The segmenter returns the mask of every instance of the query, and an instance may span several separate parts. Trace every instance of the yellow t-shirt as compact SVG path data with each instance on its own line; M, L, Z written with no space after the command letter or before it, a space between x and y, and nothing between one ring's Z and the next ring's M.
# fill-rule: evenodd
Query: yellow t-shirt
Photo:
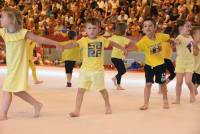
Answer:
M28 89L28 71L29 65L28 58L29 60L28 50L28 46L25 42L25 38L27 31L26 29L22 29L19 31L15 33L8 33L6 29L4 28L0 28L0 34L4 40L6 45L6 50L7 72L5 80L3 86L2 90L9 92L17 92L24 91Z
M176 53L177 51L176 63L181 64L193 64L194 62L194 58L192 52L192 47L191 43L193 40L191 36L187 37L181 36L183 35L178 35L176 39L177 39L181 42L180 43L179 45L176 45Z
M199 53L197 56L194 56L194 72L200 74L200 43L199 45L198 43Z
M95 39L90 39L87 37L83 37L79 40L76 42L78 43L80 48L82 51L82 63L81 70L84 71L103 71L104 69L104 48L107 48L109 45L109 40L101 36L99 36Z
M74 61L79 61L80 59L80 51L79 47L74 47L76 48L66 49L64 50L62 54L62 61L67 61L65 60ZM70 44L77 41L73 40L70 40L68 41L61 42L61 45L65 45Z
M161 50L163 58L167 59L171 59L173 52L172 48L171 47L169 42L163 42L162 45L162 52Z
M36 46L37 43L31 40L27 39L26 42L26 43L29 47L29 60L33 60L33 51Z
M127 38L122 36L114 35L110 38L108 39L110 40L117 43L121 46L125 48L126 45L129 44L130 40ZM112 56L112 58L116 58L120 59L124 58L124 52L123 51L119 49L114 47L112 50L111 58Z
M160 65L164 63L164 58L163 58L161 53L162 47L162 42L165 42L169 40L170 38L168 34L158 33L156 33L156 39L154 40L149 39L147 36L144 36L140 41L136 43L137 51L139 51L144 52L145 58L145 64L146 64L153 67Z

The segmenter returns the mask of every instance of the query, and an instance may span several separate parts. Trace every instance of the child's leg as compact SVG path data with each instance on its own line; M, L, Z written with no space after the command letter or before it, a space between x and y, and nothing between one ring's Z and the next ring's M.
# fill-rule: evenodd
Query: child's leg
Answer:
M167 78L166 83L167 84L172 80L175 78L176 74L175 73L175 69L173 63L172 64L171 60L167 59L165 59L166 66L166 70L168 70L170 74L171 75Z
M163 107L164 109L168 109L169 107L167 95L167 89L166 84L159 84L160 89L162 90L163 98Z
M176 98L175 102L172 103L174 104L180 104L180 100L182 88L183 81L184 73L177 73L176 76L177 80L176 85Z
M198 88L199 86L200 85L196 84L194 86L195 92L194 90L196 96L198 93Z
M13 94L19 97L30 104L34 107L34 113L35 111L34 116L35 118L40 116L40 111L43 105L41 105L43 104L39 102L31 96L31 95L24 91L21 92L18 92Z
M194 86L192 82L192 73L188 73L190 72L186 73L185 74L185 80L186 84L188 87L190 91L190 103L193 103L195 100L195 91Z
M29 60L29 65L32 71L32 77L34 81L35 84L39 84L44 82L43 81L39 81L37 77L35 63L34 65L33 61Z
M120 86L121 82L121 79L122 75L126 73L126 69L124 64L122 60L123 59L112 58L112 60L111 58L112 62L116 68L118 72L118 74L113 78L112 79L114 83L117 87L117 89L121 90L124 89Z
M7 119L7 115L12 99L12 93L4 91L3 90L2 104L0 114L0 122L2 120L6 120Z
M75 65L76 62L74 61L65 61L65 70L67 78L67 85L65 86L70 87L72 86L71 82L73 69Z
M105 104L106 111L105 114L112 114L111 105L110 104L109 97L108 93L106 89L104 89L100 91L101 94L104 100Z
M144 91L144 104L141 108L140 106L140 110L147 110L149 105L149 100L151 92L151 89L152 83L146 83Z
M85 89L79 88L77 94L76 99L75 110L69 114L71 117L79 117L80 115L80 111L83 99L84 93L85 93Z

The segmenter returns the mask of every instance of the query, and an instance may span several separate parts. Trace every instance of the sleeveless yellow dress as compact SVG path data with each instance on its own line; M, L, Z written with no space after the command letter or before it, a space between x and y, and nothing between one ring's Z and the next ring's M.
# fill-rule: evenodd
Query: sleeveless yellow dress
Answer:
M11 92L17 92L24 91L28 89L28 68L29 66L28 61L29 57L28 53L28 45L25 44L25 38L27 31L26 29L22 29L19 31L15 33L8 33L6 29L4 28L0 28L0 34L4 40L5 41L6 49L6 55L7 69L7 73L3 86L2 90L4 91Z

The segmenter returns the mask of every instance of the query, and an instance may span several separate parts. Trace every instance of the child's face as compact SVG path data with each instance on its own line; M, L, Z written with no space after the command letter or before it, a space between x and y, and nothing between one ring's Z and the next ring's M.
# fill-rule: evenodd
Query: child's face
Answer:
M143 31L146 35L153 34L155 33L156 29L156 28L153 23L154 22L149 21L145 21L143 24Z
M193 37L194 41L200 42L200 29L196 30L195 30L194 34L193 32Z
M2 12L1 13L0 22L2 27L7 28L8 27L10 23L10 19L7 14L8 13Z
M87 34L89 38L93 39L97 37L99 32L99 26L97 25L93 25L89 23L86 23L86 26L85 31Z
M190 35L190 33L192 29L192 27L191 22L187 21L181 28L181 33L186 35Z

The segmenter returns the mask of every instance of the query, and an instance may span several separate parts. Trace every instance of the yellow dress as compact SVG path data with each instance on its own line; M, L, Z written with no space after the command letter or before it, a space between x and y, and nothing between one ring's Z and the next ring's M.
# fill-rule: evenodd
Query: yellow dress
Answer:
M27 30L26 29L22 29L19 31L15 33L8 33L6 29L4 28L0 28L0 34L4 40L6 45L6 53L7 69L7 73L3 86L3 90L9 92L17 92L24 91L28 89L28 61L29 57L28 52L28 45L25 44L25 36L27 32Z

